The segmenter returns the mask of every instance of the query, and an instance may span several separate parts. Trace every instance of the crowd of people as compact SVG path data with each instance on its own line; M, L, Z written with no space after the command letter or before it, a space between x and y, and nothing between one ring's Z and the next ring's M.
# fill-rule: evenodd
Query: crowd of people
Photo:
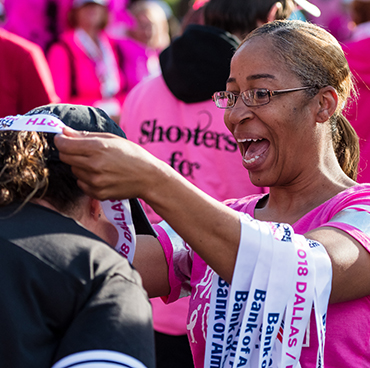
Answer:
M115 122L119 121L122 105L127 94L138 82L147 77L159 73L158 55L170 42L168 21L165 11L157 2L146 0L135 1L131 5L126 1L92 0L52 0L12 1L4 0L5 20L1 26L6 30L36 44L42 49L52 76L56 94L60 102L86 105L103 108ZM44 102L56 102L56 99Z
M179 21L164 1L147 0L0 0L3 10L0 33L0 211L3 293L10 296L0 303L2 328L9 333L0 350L0 360L12 367L107 367L156 368L264 367L362 367L370 365L369 334L370 274L367 269L370 262L370 131L367 127L370 65L366 57L370 40L370 2L366 0L188 0L186 13Z

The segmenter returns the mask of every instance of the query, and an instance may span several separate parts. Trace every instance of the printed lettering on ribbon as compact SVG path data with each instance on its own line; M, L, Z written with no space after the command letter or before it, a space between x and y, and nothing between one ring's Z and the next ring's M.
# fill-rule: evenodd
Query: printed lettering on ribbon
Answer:
M102 207L107 218L115 227L118 233L118 240L115 247L116 251L126 258L132 263L135 251L136 241L136 235L134 226L131 215L131 210L130 205L128 200L121 201L117 200L107 200L102 202Z
M307 240L302 236L294 234L293 246L295 251L293 260L295 267L293 278L295 286L294 290L287 304L286 315L284 323L284 328L282 348L282 367L289 367L293 368L299 366L299 360L303 341L307 325L311 314L314 297L315 288L314 284L315 266L313 258L309 249Z
M224 347L225 335L225 317L228 305L229 284L226 282L215 273L214 272L212 280L212 291L211 293L209 317L207 333L205 359L205 367L214 368L220 368L221 366L222 355Z
M50 114L44 114L40 114L30 115L23 115L9 116L0 119L0 130L28 131L33 131L51 133L62 133L62 129L67 126L63 122L56 117Z
M223 280L214 275L210 305L210 310L206 346L205 367L230 368L228 367L289 368L300 367L299 360L305 332L314 305L315 309L320 347L316 367L322 367L325 336L325 320L331 284L331 267L330 260L323 246L319 243L308 240L301 235L295 235L291 225L258 221L245 214L240 214L241 224L241 237L237 259L229 292L220 290ZM217 308L221 308L219 299L221 295L226 314L225 321L217 321ZM222 339L214 340L222 334Z
M265 289L266 285L262 286L254 287L252 283L251 289L244 287L252 282L253 274L255 273L255 267L263 267L263 263L258 262L259 258L264 252L260 252L261 244L257 240L255 247L249 246L248 253L248 257L243 257L242 252L238 253L233 280L231 287L230 296L232 299L232 308L230 307L226 318L227 330L226 348L223 354L222 365L226 367L230 366L233 362L236 355L237 346L241 328L245 328L245 322L243 325L243 316L246 316L245 309L251 309L251 300L256 299L259 305L260 299L264 299L264 294L259 292ZM248 244L247 240L251 238L256 239L260 238L259 226L249 218L251 221L247 233L242 231L240 244L244 245ZM253 290L254 299L247 297L250 293L250 289ZM253 304L254 311L252 313L258 312L255 302ZM255 322L253 317L253 324ZM248 349L248 347L243 348Z

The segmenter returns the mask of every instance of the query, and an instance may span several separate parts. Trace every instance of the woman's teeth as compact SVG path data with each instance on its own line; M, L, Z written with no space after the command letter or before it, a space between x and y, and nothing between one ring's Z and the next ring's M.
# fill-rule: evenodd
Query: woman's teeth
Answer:
M262 139L263 138L255 139L248 139L244 138L246 139L237 139L238 144L239 143L250 142L254 141L253 142L261 141Z
M248 160L244 159L243 160L245 163L250 164L256 161L259 157L259 155L256 156Z

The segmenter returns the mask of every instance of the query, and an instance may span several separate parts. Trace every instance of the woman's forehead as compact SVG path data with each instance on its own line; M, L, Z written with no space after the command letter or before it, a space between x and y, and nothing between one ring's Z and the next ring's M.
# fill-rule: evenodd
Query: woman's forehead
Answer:
M276 49L274 49L268 39L262 41L260 38L246 41L236 52L233 57L231 63L230 79L235 79L242 78L248 80L259 79L263 78L272 80L278 78L279 75L291 73L282 61L280 56L277 55Z
M271 40L267 37L257 37L246 41L238 48L233 57L232 61L236 59L245 59L249 61L255 61L259 62L267 60L273 61L277 57L271 57L271 55L276 55L276 50L273 45Z

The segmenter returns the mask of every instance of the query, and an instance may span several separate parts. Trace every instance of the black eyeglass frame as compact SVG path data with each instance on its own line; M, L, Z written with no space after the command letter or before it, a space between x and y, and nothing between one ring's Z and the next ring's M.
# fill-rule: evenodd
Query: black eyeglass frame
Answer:
M228 91L221 91L213 93L212 99L218 108L223 109L229 109L234 107L239 96L241 96L243 102L247 107L251 107L262 106L266 105L271 101L271 97L281 94L287 93L304 90L308 89L317 88L313 86L307 86L301 87L291 89L277 90L272 91L268 89L264 88L252 89L244 91L237 95L232 92ZM255 96L257 91L261 91L265 92L268 99L268 101L261 103L257 103L253 104L249 103L247 97L245 97L246 93L252 94L252 97ZM233 96L233 104L228 106L223 107L218 104L218 94L226 94ZM254 102L256 100L253 98ZM249 97L249 101L251 100Z

